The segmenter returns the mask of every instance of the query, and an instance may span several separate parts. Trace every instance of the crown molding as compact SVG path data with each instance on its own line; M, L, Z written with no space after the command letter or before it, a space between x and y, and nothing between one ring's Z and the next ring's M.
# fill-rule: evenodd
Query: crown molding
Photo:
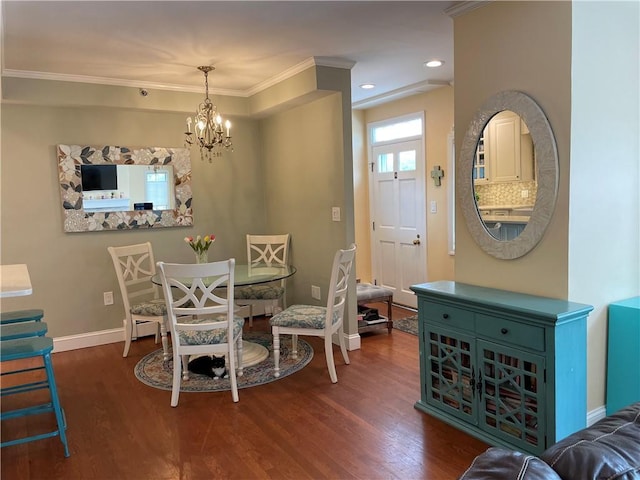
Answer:
M248 97L256 94L274 85L294 76L299 73L313 66L323 66L337 68L350 69L354 66L356 62L336 57L309 57L309 58L271 78L264 81L247 90L245 93Z
M476 9L484 6L492 0L474 0L472 1L463 1L455 2L455 4L448 8L444 10L444 13L452 18L456 17L469 12Z
M165 90L178 92L199 93L203 92L202 86L191 86L139 81L92 76L62 74L45 72L3 69L2 76L20 78L42 80L72 82L126 87ZM324 66L338 68L350 69L354 66L355 62L340 58L328 57L311 57L269 79L262 82L246 90L222 89L211 88L210 93L214 95L241 97L249 97L291 77L313 66Z
M46 72L28 71L8 69L2 71L2 77L10 77L54 81L72 82L116 86L152 89L194 93L203 93L203 86L192 86L168 84L154 82L129 80L92 76L61 74ZM212 88L209 92L216 95L231 96L245 96L244 92L236 90L224 89L216 89Z
M373 107L386 102L416 94L425 93L431 90L445 86L453 86L453 81L425 80L394 90L356 102L352 104L352 109L363 109Z

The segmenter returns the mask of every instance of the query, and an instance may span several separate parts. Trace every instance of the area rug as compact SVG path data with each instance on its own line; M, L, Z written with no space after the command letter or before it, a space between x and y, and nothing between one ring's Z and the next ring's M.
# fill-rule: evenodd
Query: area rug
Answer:
M298 359L293 359L290 352L291 342L290 336L281 337L280 362L280 377L275 378L273 374L274 367L272 351L272 335L268 333L254 332L243 334L243 340L258 343L270 350L270 356L260 364L243 368L243 375L237 378L239 389L261 385L281 379L299 371L307 365L313 357L313 349L309 343L298 337ZM143 357L134 368L134 373L138 380L147 385L156 388L170 391L172 387L173 369L173 359L164 364L162 348ZM190 373L189 380L181 382L181 392L212 392L230 390L230 379L213 379L205 375Z
M404 332L414 335L418 336L418 318L417 314L412 316L408 317L397 320L393 319L393 325L394 329L397 329Z

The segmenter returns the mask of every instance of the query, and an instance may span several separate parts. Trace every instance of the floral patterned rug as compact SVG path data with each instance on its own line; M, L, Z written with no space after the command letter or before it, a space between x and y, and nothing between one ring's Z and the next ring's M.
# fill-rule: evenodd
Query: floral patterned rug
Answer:
M242 377L237 377L238 389L257 386L281 379L302 369L313 359L313 347L299 336L298 341L298 359L291 358L290 349L291 343L290 336L281 337L280 364L280 377L276 379L273 375L274 364L271 351L272 343L272 335L268 333L256 332L243 333L244 340L260 344L269 349L270 353L266 360L256 365L244 368ZM155 388L170 391L172 387L173 363L172 359L165 364L162 359L162 349L158 349L142 358L134 368L135 375L142 383ZM207 376L190 373L190 380L181 382L181 392L210 392L230 390L230 379L213 379Z
M396 320L393 320L393 325L394 329L397 329L404 332L414 335L418 336L418 318L417 314L412 316Z

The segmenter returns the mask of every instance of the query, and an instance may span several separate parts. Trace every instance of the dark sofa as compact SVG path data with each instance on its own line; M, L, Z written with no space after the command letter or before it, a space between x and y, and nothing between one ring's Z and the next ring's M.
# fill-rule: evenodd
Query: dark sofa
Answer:
M563 439L546 450L538 457L501 448L492 447L475 459L459 480L593 480L640 480L640 401L627 407Z

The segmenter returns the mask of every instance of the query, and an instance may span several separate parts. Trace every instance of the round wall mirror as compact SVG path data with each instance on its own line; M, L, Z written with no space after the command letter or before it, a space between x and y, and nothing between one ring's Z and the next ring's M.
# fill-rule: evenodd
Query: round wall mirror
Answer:
M557 151L553 133L546 117L534 100L521 92L505 91L492 96L476 113L464 137L457 168L458 173L456 181L457 196L470 232L477 244L488 254L501 259L515 259L531 251L541 239L549 223L556 202L558 183L558 166Z

